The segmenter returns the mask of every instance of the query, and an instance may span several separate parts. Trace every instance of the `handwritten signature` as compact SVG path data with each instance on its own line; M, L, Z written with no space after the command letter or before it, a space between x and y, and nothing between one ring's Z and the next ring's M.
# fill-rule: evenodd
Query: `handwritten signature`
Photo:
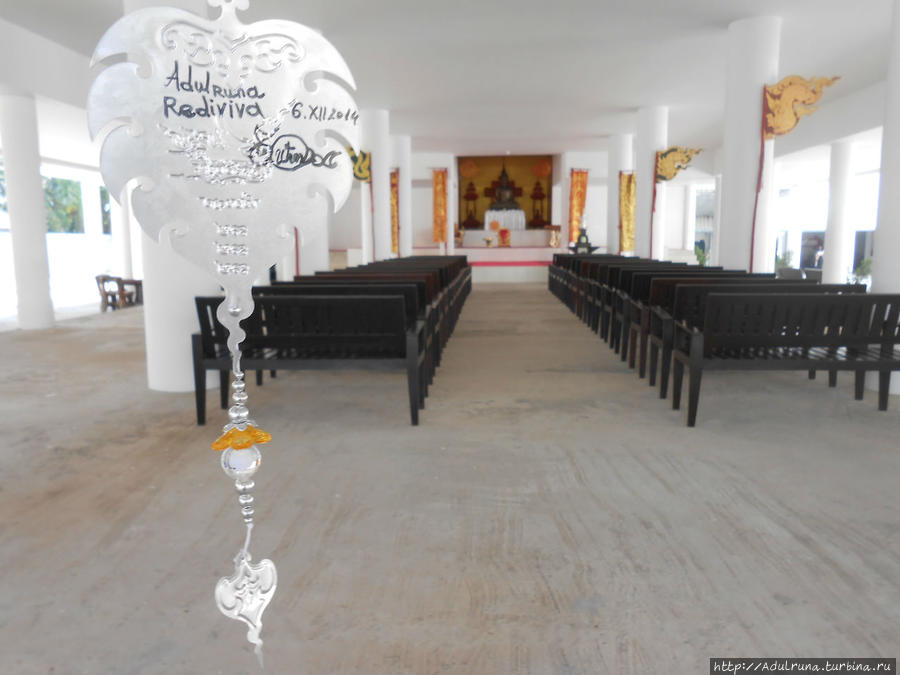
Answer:
M249 148L248 155L253 162L258 165L270 165L278 169L286 171L295 171L307 166L330 169L338 168L336 160L341 151L330 151L322 156L313 149L299 136L295 134L283 134L272 140L257 128L256 133L257 141Z

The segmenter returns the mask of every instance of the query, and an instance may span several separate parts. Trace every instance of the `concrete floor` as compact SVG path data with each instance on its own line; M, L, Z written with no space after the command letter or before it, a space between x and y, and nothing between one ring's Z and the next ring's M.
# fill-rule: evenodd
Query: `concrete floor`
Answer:
M542 286L476 286L451 341L418 428L409 427L403 375L377 373L285 373L248 392L254 417L274 435L257 478L256 557L270 556L279 568L280 586L264 618L268 673L629 674L706 672L710 656L897 656L900 652L900 510L898 504L900 400L893 396L888 413L878 413L874 395L853 402L849 375L833 390L801 373L710 374L705 377L697 429L691 429ZM0 674L257 673L242 626L219 615L211 598L215 581L229 570L243 536L234 494L209 446L225 416L210 401L210 426L194 426L192 395L145 391L140 308L68 321L49 331L0 333L0 415L6 421L0 458Z

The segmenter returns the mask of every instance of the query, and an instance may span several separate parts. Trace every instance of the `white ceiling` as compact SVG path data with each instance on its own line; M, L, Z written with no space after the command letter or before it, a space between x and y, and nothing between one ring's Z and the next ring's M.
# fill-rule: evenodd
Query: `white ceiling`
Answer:
M669 142L711 148L720 144L725 78L724 56L728 23L749 16L777 15L783 18L780 74L839 75L843 77L826 95L837 98L884 79L887 66L891 0L442 0L252 0L244 21L276 17L298 21L321 30L344 55L360 87L356 98L361 107L383 107L391 110L391 132L412 134L416 151L446 151L465 154L519 153L603 149L607 135L633 130L635 110L642 105L670 105ZM0 17L89 55L101 34L121 13L121 0L0 0Z

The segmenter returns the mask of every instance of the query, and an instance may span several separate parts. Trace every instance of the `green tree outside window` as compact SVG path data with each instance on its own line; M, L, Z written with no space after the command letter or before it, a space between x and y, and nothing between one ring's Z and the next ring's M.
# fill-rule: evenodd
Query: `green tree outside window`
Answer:
M80 233L84 232L80 182L56 178L43 178L47 216L47 232Z
M99 190L100 194L100 198L102 219L102 230L103 234L111 234L112 230L111 217L111 211L110 196L108 191L105 186L100 186Z
M0 168L0 211L7 212L7 199L5 181L5 172Z

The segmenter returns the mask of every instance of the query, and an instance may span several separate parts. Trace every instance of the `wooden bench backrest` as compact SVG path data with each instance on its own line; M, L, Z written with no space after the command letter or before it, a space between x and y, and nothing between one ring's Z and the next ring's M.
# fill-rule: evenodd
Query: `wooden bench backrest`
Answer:
M890 347L900 342L900 295L830 294L765 294L749 293L729 294L711 293L707 298L703 329L705 355L722 348L765 347L823 347L858 346L877 343Z
M384 274L399 273L403 274L418 273L433 275L434 281L439 289L444 289L451 283L454 276L448 268L436 266L430 263L418 264L375 263L344 270L338 270L334 272L342 272L366 274Z
M613 289L618 289L620 276L624 270L631 268L648 270L681 269L691 269L684 263L645 261L639 260L631 262L630 260L626 262L621 261L605 266L605 279L601 278L601 283L605 283L609 287ZM601 268L601 277L603 276L603 271Z
M314 278L336 279L345 281L361 280L402 282L420 280L426 282L426 294L425 298L426 303L431 303L436 299L439 293L439 278L436 273L416 272L403 273L399 272L385 272L381 273L337 271L335 272L321 272L316 274Z
M818 295L837 294L866 294L865 284L805 284L801 282L786 282L775 280L768 283L759 284L751 282L750 287L744 282L702 285L694 284L676 285L674 305L672 315L676 321L683 321L686 325L702 329L708 297L714 293L722 294L733 293L765 295L776 294L814 294Z
M248 335L247 343L251 346L298 350L298 355L331 358L374 357L402 357L406 352L406 322L404 300L400 295L385 296L260 296L257 300L261 316L262 335Z
M428 281L419 277L415 277L408 279L398 279L378 277L374 278L364 277L358 275L332 276L294 277L294 281L281 281L271 285L276 286L298 284L306 284L321 285L332 284L336 286L342 286L357 285L361 288L375 288L386 285L388 286L413 284L416 288L418 307L426 307L432 302L428 294Z
M652 279L671 277L739 277L747 274L746 270L726 270L720 267L690 267L686 270L675 270L635 271L630 274L630 285L626 285L624 278L620 283L620 288L628 293L633 300L637 300L646 304L649 303Z
M654 261L641 258L631 258L619 256L614 256L607 258L594 259L586 262L585 268L584 277L601 283L605 283L610 265L623 264L635 264L642 263L646 264Z
M814 282L801 280L788 282L780 280L772 274L766 273L745 273L732 276L726 275L721 278L699 277L691 276L681 277L677 275L671 277L655 276L651 282L649 301L650 306L657 306L662 308L671 315L674 311L675 291L677 286L686 285L714 285L725 283L757 284L786 283L806 285L814 284Z
M399 295L403 297L406 310L406 317L407 327L414 325L419 316L418 290L415 284L378 283L365 285L357 284L319 283L282 283L272 286L261 286L252 288L253 296L275 295L279 296L292 295L340 296L353 295L363 296L376 295L384 296L389 295Z

